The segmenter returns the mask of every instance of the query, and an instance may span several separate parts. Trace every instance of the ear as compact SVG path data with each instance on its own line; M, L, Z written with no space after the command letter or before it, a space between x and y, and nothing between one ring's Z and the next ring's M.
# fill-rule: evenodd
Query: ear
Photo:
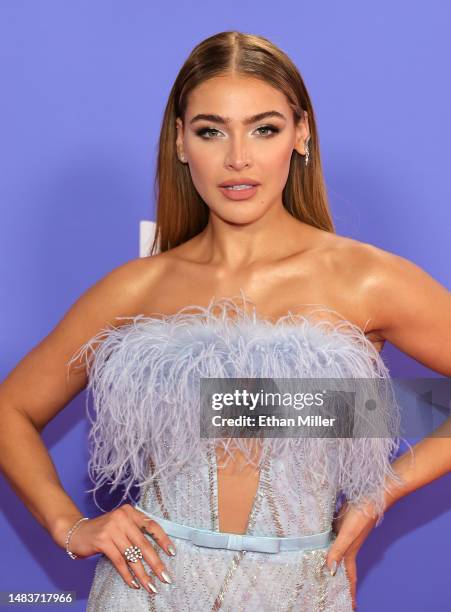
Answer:
M305 145L306 141L310 138L310 132L309 128L308 115L307 111L303 111L303 117L301 118L296 126L296 134L294 148L299 154L304 155L306 154Z
M182 120L178 117L176 119L176 128L177 132L176 143L176 147L179 154L180 155L183 151L184 144L183 139L183 124Z

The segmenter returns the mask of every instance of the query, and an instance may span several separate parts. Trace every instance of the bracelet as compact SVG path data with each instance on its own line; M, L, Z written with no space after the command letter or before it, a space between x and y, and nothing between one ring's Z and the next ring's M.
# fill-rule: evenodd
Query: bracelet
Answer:
M72 553L69 549L69 545L70 539L73 533L80 523L85 520L89 520L89 517L83 517L77 520L77 521L69 530L66 537L65 544L67 554L69 555L71 559L77 559L78 557L76 554Z

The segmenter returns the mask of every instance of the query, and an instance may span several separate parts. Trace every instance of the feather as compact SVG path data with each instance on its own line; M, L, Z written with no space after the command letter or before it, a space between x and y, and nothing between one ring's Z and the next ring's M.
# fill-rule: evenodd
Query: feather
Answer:
M126 322L104 328L80 348L67 363L68 367L85 367L88 375L86 410L91 426L89 434L90 446L89 474L94 483L93 494L105 484L111 485L110 492L120 485L125 487L125 498L133 485L143 489L155 478L170 478L191 461L206 461L209 439L201 438L199 432L200 413L199 400L200 378L313 378L374 380L374 393L377 398L377 410L369 411L356 401L354 429L362 434L349 438L300 437L264 438L259 442L286 463L287 469L294 469L293 452L302 457L318 485L325 481L333 483L349 503L362 508L367 500L373 505L379 523L382 517L387 478L398 484L403 482L390 465L401 443L398 434L400 415L388 369L377 351L359 327L346 320L336 311L324 305L303 304L313 308L303 314L288 313L274 321L258 316L252 301L241 292L239 297L212 299L208 306L188 305L174 314L153 316L117 317ZM254 441L244 438L221 438L216 441L230 461L235 449L239 449L249 464L259 467L259 459L255 460ZM383 435L365 435L369 430Z

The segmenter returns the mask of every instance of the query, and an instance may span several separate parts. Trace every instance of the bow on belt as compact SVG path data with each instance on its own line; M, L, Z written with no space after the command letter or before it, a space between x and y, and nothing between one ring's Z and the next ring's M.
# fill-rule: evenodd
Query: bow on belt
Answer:
M219 532L187 526L152 514L141 508L137 503L134 507L157 522L169 536L187 540L197 546L221 549L243 551L241 550L268 553L275 553L289 551L309 550L328 547L333 537L331 529L323 532L302 536L274 537Z
M195 528L191 528L189 540L195 545L214 548L220 548L239 551L244 550L271 553L275 553L280 552L280 539L276 537L261 537L243 534L239 534L215 532L208 532Z

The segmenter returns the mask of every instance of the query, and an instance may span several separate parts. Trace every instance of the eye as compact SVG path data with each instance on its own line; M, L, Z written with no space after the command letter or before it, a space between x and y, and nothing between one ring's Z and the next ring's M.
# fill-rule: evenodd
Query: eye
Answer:
M219 131L217 129L213 128L208 128L204 127L206 128L200 128L200 129L196 131L196 135L197 135L205 139L210 139L212 138L208 135L206 134L211 134L212 132L219 133Z
M264 125L266 126L261 126L256 130L270 130L270 131L269 135L267 132L264 134L261 135L268 137L269 137L279 132L280 130L279 128L273 125Z
M277 126L268 124L257 128L256 131L260 133L260 135L266 138L274 135L281 131ZM213 139L216 135L221 133L220 131L214 128L205 127L197 130L196 135L204 139Z

